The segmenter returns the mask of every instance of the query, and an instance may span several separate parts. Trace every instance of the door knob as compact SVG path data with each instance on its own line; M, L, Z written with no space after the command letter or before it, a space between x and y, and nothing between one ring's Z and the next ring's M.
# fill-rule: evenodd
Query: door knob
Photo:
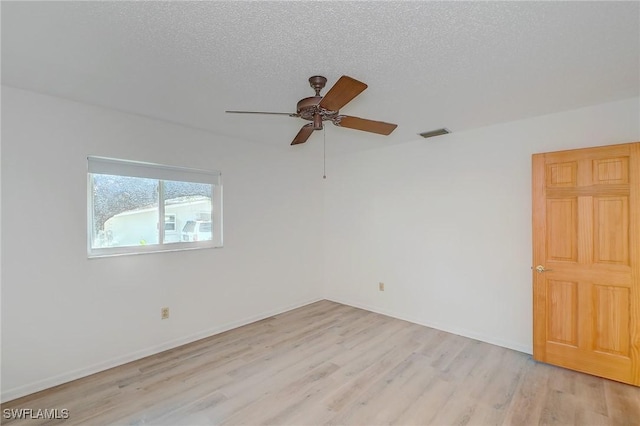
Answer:
M542 265L539 265L535 267L535 270L539 273L548 272L553 270L550 269L544 269L546 268Z

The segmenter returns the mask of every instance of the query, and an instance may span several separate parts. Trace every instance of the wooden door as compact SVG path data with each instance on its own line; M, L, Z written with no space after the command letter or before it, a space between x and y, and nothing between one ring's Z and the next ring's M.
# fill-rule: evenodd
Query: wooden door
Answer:
M534 359L544 362L635 385L640 386L640 143L627 144L540 154L533 155L533 243Z

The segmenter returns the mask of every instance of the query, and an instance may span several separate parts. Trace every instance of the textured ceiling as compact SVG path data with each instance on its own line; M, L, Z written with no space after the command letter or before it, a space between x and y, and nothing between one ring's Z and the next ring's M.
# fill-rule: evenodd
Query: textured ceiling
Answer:
M397 123L399 129L387 137L327 125L326 138L335 153L415 140L419 132L448 126L453 132L640 95L640 2L5 2L1 4L2 29L2 83L181 123L260 143L289 149L289 143L304 121L284 116L226 115L225 109L294 112L297 100L314 94L306 79L317 74L327 76L329 88L343 73L367 83L370 87L340 111L345 114ZM323 137L315 133L308 142L317 144Z

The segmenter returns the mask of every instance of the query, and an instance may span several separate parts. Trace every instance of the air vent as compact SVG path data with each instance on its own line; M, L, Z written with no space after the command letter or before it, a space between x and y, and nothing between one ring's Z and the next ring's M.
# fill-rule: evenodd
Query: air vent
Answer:
M438 129L430 131L420 133L418 134L424 138L429 138L442 135L451 133L450 129L444 128L440 128L442 129Z

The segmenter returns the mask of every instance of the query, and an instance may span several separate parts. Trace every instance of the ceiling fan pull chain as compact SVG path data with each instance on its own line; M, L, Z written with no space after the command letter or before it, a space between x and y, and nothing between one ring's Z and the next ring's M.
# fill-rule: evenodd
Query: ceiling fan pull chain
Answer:
M327 129L323 128L323 179L326 179L326 130Z

